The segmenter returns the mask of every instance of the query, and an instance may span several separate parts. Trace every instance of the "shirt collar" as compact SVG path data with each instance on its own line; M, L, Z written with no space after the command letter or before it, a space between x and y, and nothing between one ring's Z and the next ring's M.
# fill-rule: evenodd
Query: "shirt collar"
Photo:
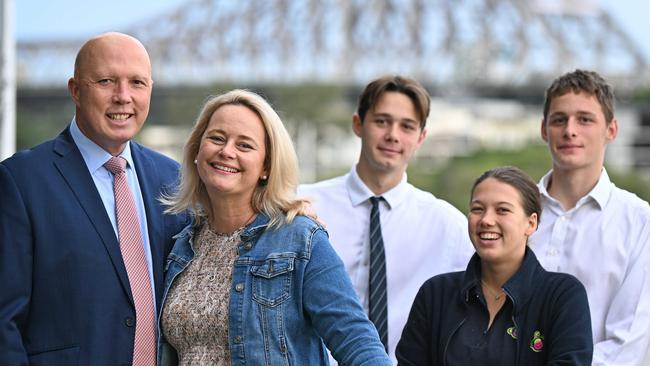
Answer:
M588 195L592 197L599 205L602 210L605 207L611 195L612 189L612 185L609 177L607 173L605 168L603 167L601 174L598 181L596 185Z
M346 184L350 200L353 206L357 206L368 200L375 195L362 180L357 173L356 166L353 166L346 180ZM389 209L396 207L406 199L408 187L406 172L398 185L381 195L388 204Z
M580 206L586 199L591 198L598 204L601 209L605 207L611 195L612 189L611 181L604 167L603 166L600 176L596 185L587 195L579 200L576 207ZM552 201L557 202L548 192L547 188L552 174L552 169L541 178L538 186L540 193L543 197Z
M103 165L113 156L82 133L76 122L76 117L71 121L70 131L73 139L80 151L83 158L91 173L95 172L104 166ZM125 145L124 150L119 155L127 161L127 167L134 167L130 146L130 142Z
M515 314L525 308L526 303L534 296L536 287L539 282L538 276L545 271L538 261L533 251L526 245L524 258L520 267L515 273L503 286L506 293L513 301L513 307ZM475 252L466 269L463 279L463 286L461 290L461 295L465 302L469 301L471 291L480 288L481 274L481 258Z

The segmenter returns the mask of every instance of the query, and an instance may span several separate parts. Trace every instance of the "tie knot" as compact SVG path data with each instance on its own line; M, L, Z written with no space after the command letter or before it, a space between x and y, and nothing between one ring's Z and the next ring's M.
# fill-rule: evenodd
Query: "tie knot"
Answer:
M121 157L112 157L104 164L105 168L115 175L116 175L125 171L126 163L127 163L125 159Z
M381 196L377 197L370 197L370 201L373 207L373 208L377 208L380 201L384 200L385 199Z

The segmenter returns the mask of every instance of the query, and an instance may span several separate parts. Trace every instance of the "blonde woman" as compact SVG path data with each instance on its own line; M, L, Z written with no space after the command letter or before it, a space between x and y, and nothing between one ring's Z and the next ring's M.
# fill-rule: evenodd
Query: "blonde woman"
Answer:
M185 146L182 176L177 194L163 199L171 213L190 211L194 222L180 232L166 265L163 301L159 316L160 334L159 357L162 365L228 365L235 364L258 365L328 365L326 346L342 365L391 365L374 328L359 303L342 263L330 245L326 231L310 218L298 215L304 201L293 198L298 179L297 159L289 136L276 112L261 96L245 90L235 90L210 99L204 106Z

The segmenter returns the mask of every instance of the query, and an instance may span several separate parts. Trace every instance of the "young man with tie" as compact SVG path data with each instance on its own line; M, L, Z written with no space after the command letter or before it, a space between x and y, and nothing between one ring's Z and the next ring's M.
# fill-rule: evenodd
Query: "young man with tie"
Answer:
M358 162L347 175L300 187L300 195L310 198L319 218L326 224L333 245L342 259L360 298L391 357L395 363L394 350L399 339L415 295L424 281L436 274L464 269L473 251L467 235L467 221L463 214L451 205L408 183L406 173L407 164L426 137L425 127L430 107L430 98L423 86L413 79L397 76L386 76L370 82L361 94L356 112L352 118L352 130L361 140L361 150Z

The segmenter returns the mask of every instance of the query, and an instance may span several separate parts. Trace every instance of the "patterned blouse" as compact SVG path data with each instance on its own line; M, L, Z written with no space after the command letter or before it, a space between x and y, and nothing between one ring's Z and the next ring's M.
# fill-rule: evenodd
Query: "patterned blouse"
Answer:
M228 316L229 298L234 260L237 256L237 246L242 228L230 234L223 234L212 231L207 223L197 229L193 246L195 257L184 272L179 274L170 288L162 314L162 331L169 343L178 352L179 366L190 365L230 365L231 361L228 339Z

